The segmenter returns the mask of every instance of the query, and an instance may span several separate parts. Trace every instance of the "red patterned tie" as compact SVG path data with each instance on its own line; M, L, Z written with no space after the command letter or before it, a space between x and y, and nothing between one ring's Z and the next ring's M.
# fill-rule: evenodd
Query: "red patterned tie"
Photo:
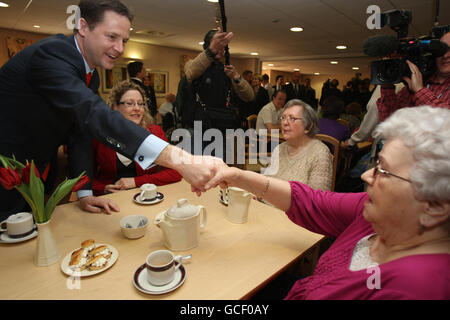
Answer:
M92 73L87 73L86 76L86 85L89 86L92 76Z

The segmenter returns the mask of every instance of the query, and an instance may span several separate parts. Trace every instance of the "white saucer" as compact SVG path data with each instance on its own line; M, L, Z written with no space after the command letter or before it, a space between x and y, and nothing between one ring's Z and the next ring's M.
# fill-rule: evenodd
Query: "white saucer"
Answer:
M133 276L133 283L136 288L143 293L156 295L163 294L170 292L176 289L181 286L184 282L186 277L186 272L184 266L181 264L179 268L176 270L174 280L166 285L160 286L155 286L151 284L147 281L147 273L146 264L143 264L136 270Z
M135 194L133 197L134 202L145 205L151 205L156 204L162 201L163 201L164 197L163 193L157 192L157 196L154 199L150 200L144 199L146 200L140 200L140 193Z
M35 224L34 229L34 231L30 234L24 237L18 238L12 238L8 236L7 232L4 232L0 234L0 243L17 243L21 242L26 241L35 237L38 235L38 232Z

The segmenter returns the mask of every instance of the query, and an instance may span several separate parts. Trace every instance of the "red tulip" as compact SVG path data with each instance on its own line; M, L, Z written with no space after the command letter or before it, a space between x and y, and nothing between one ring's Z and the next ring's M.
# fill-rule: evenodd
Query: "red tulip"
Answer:
M0 182L3 186L5 189L10 190L19 185L23 182L22 181L18 172L18 169L14 170L12 168L8 167L9 168L0 168Z
M30 177L31 163L27 163L27 164L22 170L22 179L26 184L30 184ZM35 174L37 178L40 178L40 176L39 172L36 167L35 165L34 168Z
M81 190L83 186L89 182L90 181L88 176L87 175L83 175L73 187L72 190L72 192L75 192Z
M48 179L47 178L49 172L50 166L50 162L49 162L44 170L44 172L42 174L42 178L44 182Z

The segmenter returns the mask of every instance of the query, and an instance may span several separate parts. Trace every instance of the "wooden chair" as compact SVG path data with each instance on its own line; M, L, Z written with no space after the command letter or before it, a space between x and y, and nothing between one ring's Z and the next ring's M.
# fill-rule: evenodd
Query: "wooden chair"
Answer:
M249 116L248 115L247 120L249 130L251 128L256 129L256 125L257 117L259 117L255 114L253 114Z
M344 125L350 130L350 124L347 120L340 118L339 117L336 121L341 124Z
M331 191L334 191L336 180L338 166L339 158L340 146L340 142L335 138L331 136L323 134L316 134L316 136L315 137L323 142L329 147L332 154L333 160L333 173ZM331 146L334 148L330 148Z

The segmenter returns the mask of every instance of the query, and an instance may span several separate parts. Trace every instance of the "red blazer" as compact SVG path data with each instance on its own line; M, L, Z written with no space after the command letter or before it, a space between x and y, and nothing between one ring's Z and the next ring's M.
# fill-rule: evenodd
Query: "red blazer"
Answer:
M102 144L97 140L93 139L92 148L93 146L94 168L93 191L95 196L104 195L104 190L106 185L115 183L117 179L116 177L117 169L116 165L117 157L116 152L108 147ZM135 185L139 188L142 184L151 183L158 186L181 181L182 176L175 170L159 166L155 166L147 170L142 169L135 161L136 169ZM160 138L167 141L166 137L161 127L157 125L149 125L148 128L151 133Z

